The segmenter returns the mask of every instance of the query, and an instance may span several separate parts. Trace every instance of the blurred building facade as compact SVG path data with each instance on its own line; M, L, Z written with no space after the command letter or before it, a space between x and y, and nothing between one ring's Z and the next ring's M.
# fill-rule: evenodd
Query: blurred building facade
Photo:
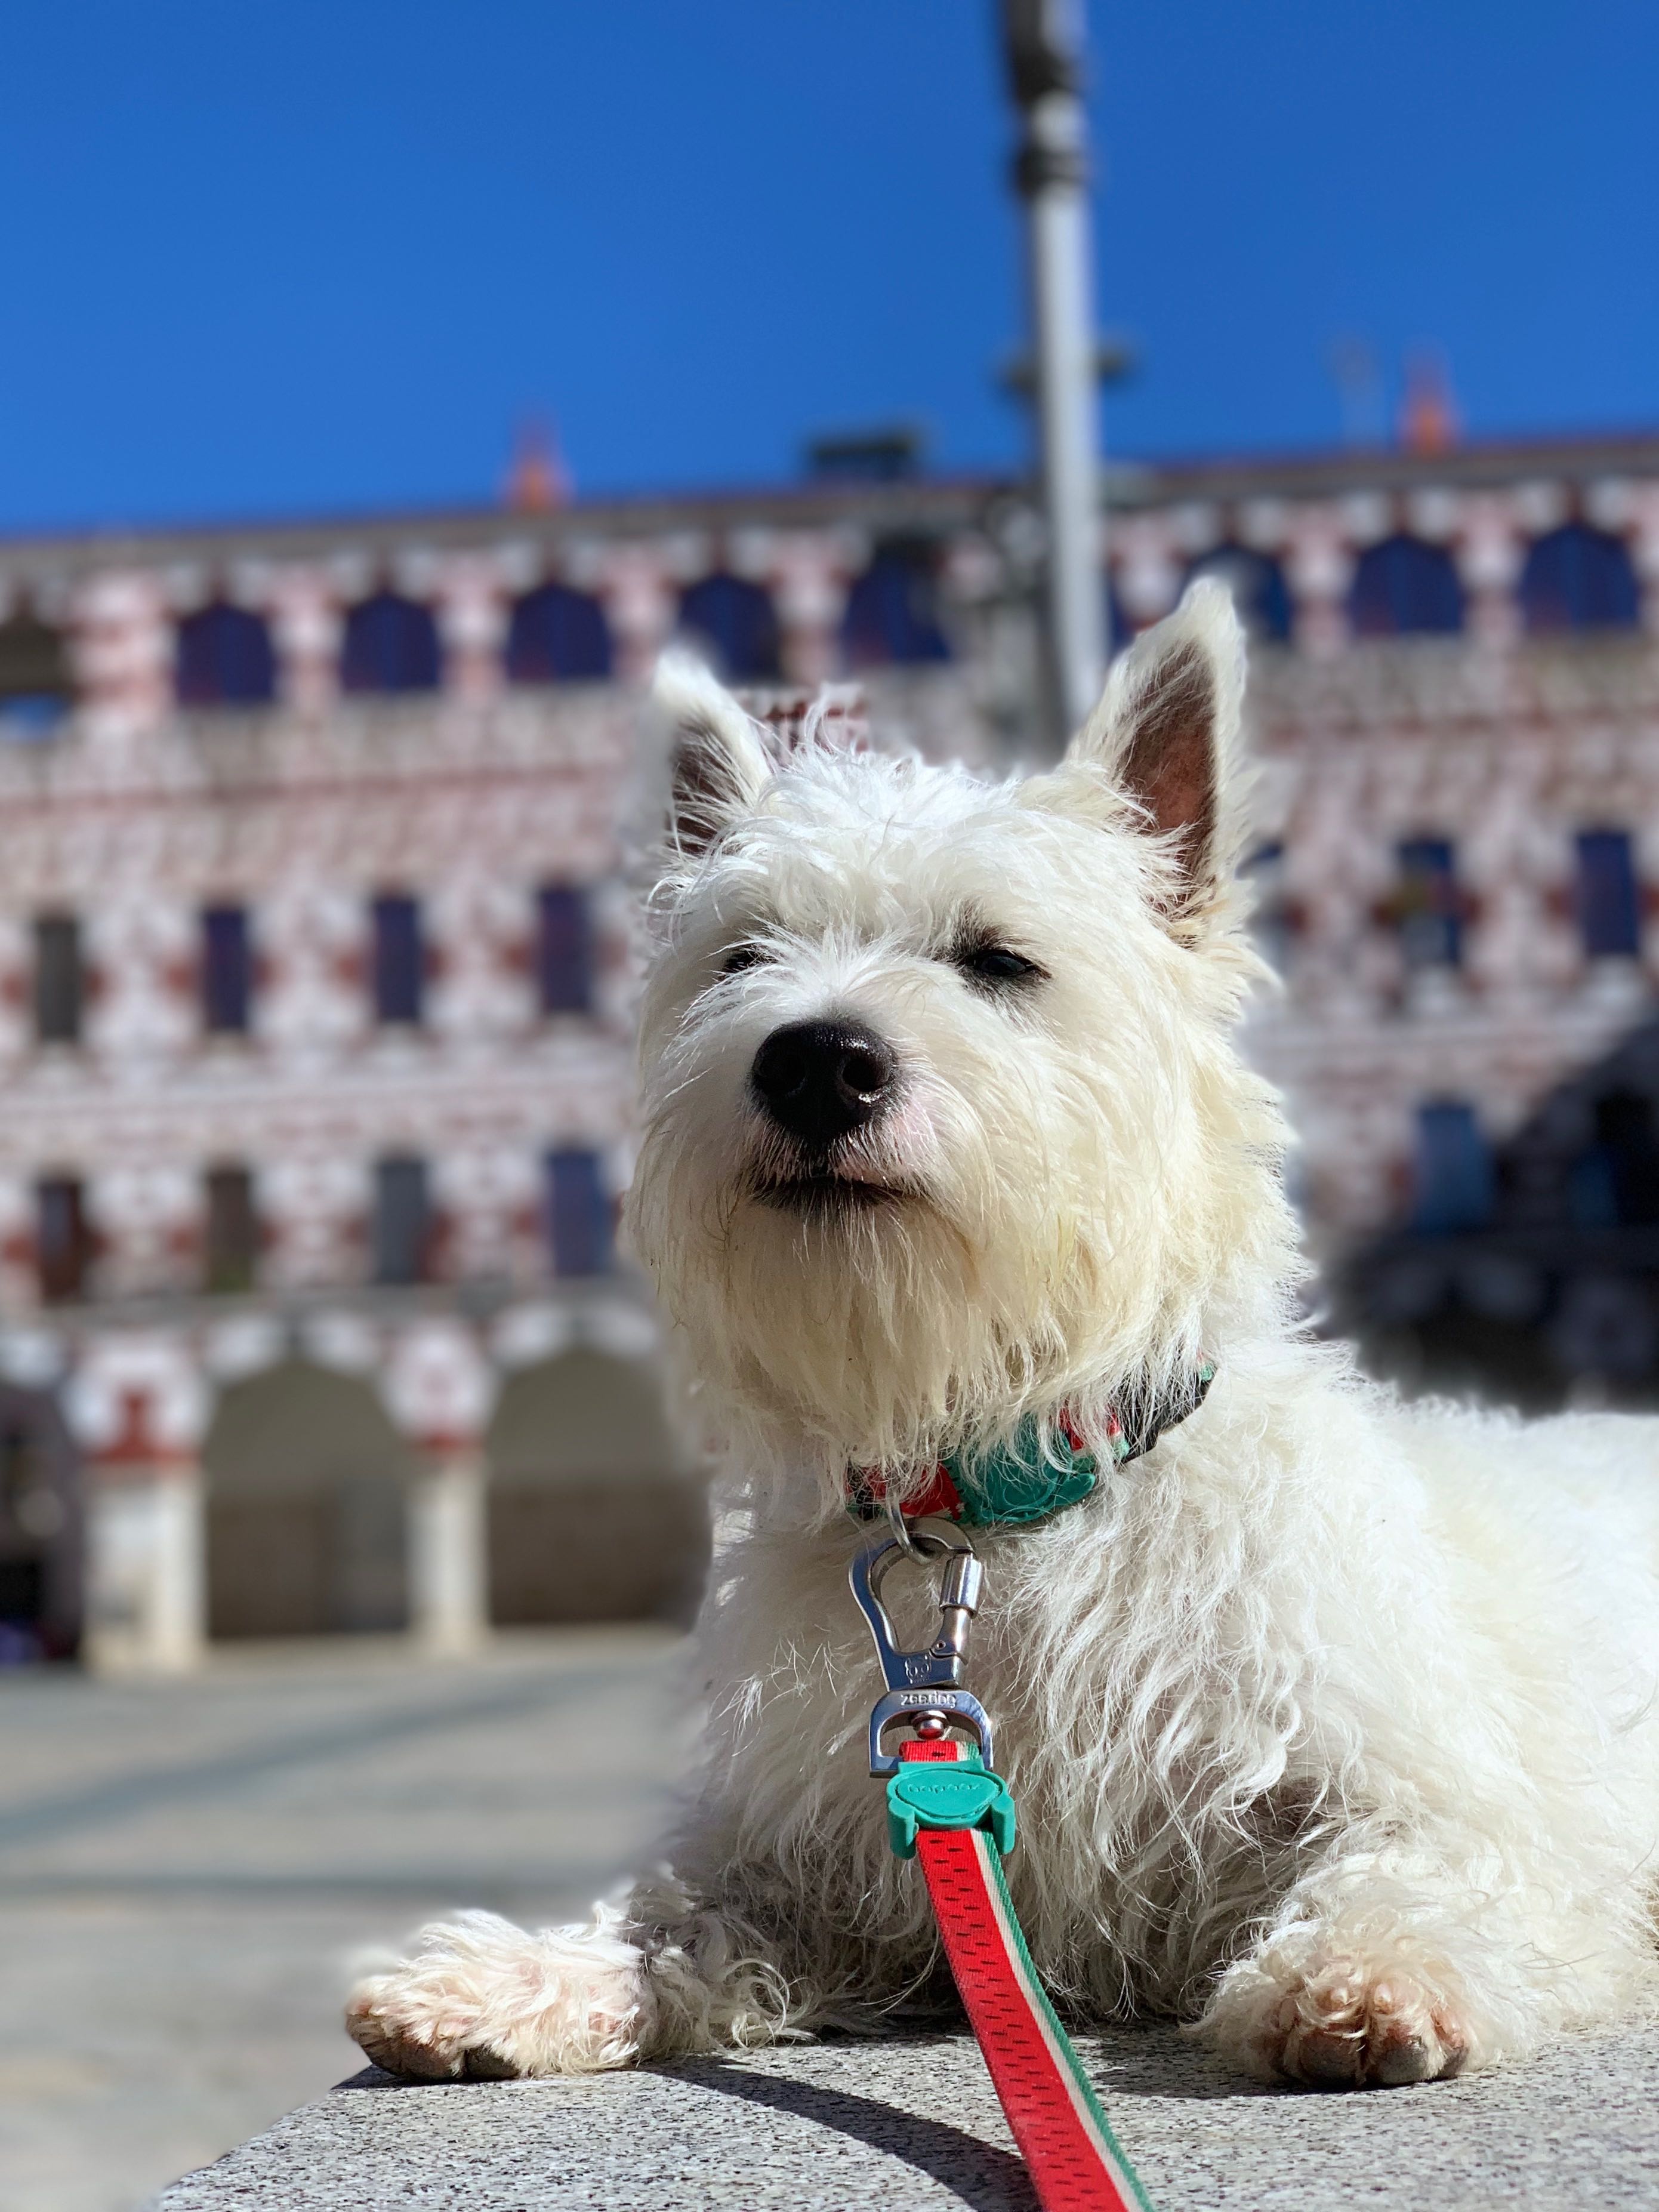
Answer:
M701 1497L660 1405L654 1319L614 1246L615 1202L629 1174L632 1066L622 828L641 767L640 686L663 644L684 634L776 717L828 678L856 678L876 738L993 764L1036 748L1036 520L1019 486L910 478L891 470L767 494L311 526L9 542L0 551L0 1640L14 1656L89 1639L106 1663L188 1664L210 1635L394 1628L457 1649L499 1623L676 1608L701 1571ZM1648 885L1659 882L1659 439L1118 471L1111 482L1109 607L1119 639L1165 612L1193 573L1224 574L1255 635L1251 714L1261 763L1260 931L1285 988L1253 1021L1253 1049L1291 1094L1304 1139L1297 1174L1316 1249L1338 1275L1364 1252L1352 1311L1394 1346L1432 1341L1448 1308L1492 1298L1572 1377L1595 1370L1616 1303L1650 1297L1639 1267L1601 1265L1602 1331L1565 1328L1573 1263L1495 1266L1486 1249L1531 1118L1641 1024L1659 953ZM1639 1206L1642 1111L1593 1092L1567 1137L1560 1208Z

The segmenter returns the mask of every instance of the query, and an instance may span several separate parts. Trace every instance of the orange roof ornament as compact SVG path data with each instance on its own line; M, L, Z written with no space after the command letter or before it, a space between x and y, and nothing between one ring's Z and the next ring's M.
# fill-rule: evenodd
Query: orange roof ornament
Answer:
M503 503L511 510L522 513L547 513L565 506L572 497L573 485L560 448L556 429L550 418L537 416L521 422L514 439L514 456L503 488Z
M1399 419L1399 442L1404 452L1430 457L1449 452L1461 441L1462 426L1444 357L1437 349L1423 348L1407 356L1405 386Z

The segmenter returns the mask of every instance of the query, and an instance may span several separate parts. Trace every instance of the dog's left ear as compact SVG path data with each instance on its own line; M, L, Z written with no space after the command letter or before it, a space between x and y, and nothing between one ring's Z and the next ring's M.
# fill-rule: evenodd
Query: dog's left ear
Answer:
M658 664L653 686L653 702L669 726L671 785L667 830L669 846L680 854L695 859L708 851L737 816L751 810L773 773L761 728L703 665L683 652L671 651Z
M1176 611L1136 641L1113 665L1100 702L1068 750L1067 759L1103 770L1135 805L1146 830L1166 842L1172 878L1163 903L1170 924L1189 934L1219 902L1235 866L1243 830L1237 785L1245 661L1244 635L1224 585L1205 578L1191 584Z

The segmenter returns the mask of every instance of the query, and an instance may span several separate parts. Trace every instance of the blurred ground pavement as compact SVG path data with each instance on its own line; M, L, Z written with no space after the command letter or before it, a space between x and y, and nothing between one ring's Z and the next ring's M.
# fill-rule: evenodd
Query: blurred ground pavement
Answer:
M363 1641L238 1650L191 1680L114 1683L35 1672L0 1674L0 2212L124 2212L357 2069L362 2059L337 2024L348 1957L359 1946L395 1941L420 1918L468 1903L533 1918L585 1906L648 1846L684 1740L672 1709L679 1646L661 1631L617 1629L501 1639L486 1657L463 1667L415 1664L405 1644Z

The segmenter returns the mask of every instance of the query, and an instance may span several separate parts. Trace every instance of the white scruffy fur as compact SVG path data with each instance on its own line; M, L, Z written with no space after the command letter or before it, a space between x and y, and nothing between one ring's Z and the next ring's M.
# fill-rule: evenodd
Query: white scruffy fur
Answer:
M412 1958L356 1990L350 2028L374 2058L411 2075L567 2072L752 2045L834 2026L869 2032L949 1996L918 1872L892 1857L863 1739L880 1678L845 1577L857 1533L842 1508L849 1464L908 1480L947 1447L1066 1408L1097 1438L1124 1386L1217 1366L1207 1401L1149 1452L1040 1528L980 1537L988 1583L968 1678L994 1716L1022 1833L1008 1875L1038 1968L1075 2018L1160 2013L1195 2020L1230 2059L1317 2085L1392 2084L1526 2056L1553 2032L1648 2006L1656 1985L1650 1887L1659 1834L1659 1423L1596 1415L1535 1423L1396 1402L1294 1325L1295 1236L1279 1180L1285 1133L1275 1098L1234 1049L1232 1029L1255 971L1236 885L1245 803L1238 750L1243 647L1225 593L1202 584L1116 665L1100 708L1058 769L1004 784L808 740L783 757L713 680L679 664L661 687L683 732L643 1025L646 1137L629 1214L749 1533L722 1557L699 1633L714 1698L702 1782L668 1850L673 1872L585 1926L530 1935L483 1914L425 1931ZM832 1017L867 1025L897 1054L897 1095L833 1154L831 1197L791 1211L759 1194L796 1162L750 1085L756 1048L780 1025ZM966 951L995 944L1043 973L988 981L965 969Z

